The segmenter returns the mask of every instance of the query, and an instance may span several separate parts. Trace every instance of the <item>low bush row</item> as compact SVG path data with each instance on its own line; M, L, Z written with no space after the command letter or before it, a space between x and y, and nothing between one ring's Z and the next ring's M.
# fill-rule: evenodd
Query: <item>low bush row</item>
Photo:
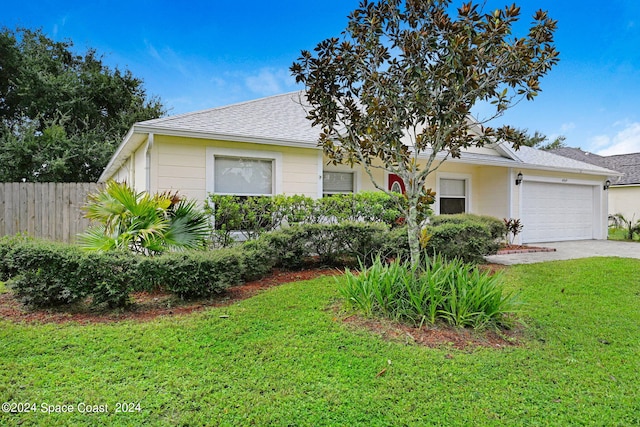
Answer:
M131 292L164 289L184 298L207 297L222 292L230 286L265 276L275 266L287 269L298 269L311 265L351 266L359 264L370 265L376 258L409 260L409 251L406 227L393 227L381 222L343 222L318 224L296 224L271 232L233 247L207 251L190 251L167 253L151 257L132 254L124 251L86 252L76 246L18 238L0 238L0 280L8 282L18 299L26 305L37 307L59 306L89 299L93 304L120 307L128 304ZM481 261L484 255L496 252L500 220L467 215L462 217L440 218L427 227L428 241L424 249L425 256L439 254L450 259L457 258L467 262Z
M88 299L95 306L120 307L129 304L131 292L158 289L164 289L184 298L197 297L207 297L224 291L229 287L249 278L255 269L245 256L251 256L251 250L244 253L238 249L229 249L213 251L192 251L169 253L153 257L145 257L122 251L96 252L86 252L73 245L13 238L0 240L0 280L6 281L16 297L25 305L33 307L51 307L71 304Z
M264 233L279 229L282 225L354 222L364 222L383 223L392 226L402 223L402 215L398 205L406 200L399 194L393 196L380 192L361 192L350 194L338 194L316 199L299 195L254 196L210 195L206 202L205 211L214 219L215 229L213 236L213 246L224 247L233 244L236 237L241 234L242 239L253 239ZM423 216L429 212L429 205L434 200L430 199L420 206Z

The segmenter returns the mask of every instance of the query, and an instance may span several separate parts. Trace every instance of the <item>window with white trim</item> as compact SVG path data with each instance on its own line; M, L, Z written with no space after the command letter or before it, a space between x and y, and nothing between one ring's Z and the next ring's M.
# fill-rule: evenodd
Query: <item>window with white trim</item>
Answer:
M323 171L323 195L339 194L348 193L353 193L355 190L355 174L352 172Z
M468 184L466 179L441 178L439 181L439 214L453 214L464 213L466 212L468 193Z
M274 194L274 161L271 159L264 159L220 156L214 156L214 193L245 196L270 195Z

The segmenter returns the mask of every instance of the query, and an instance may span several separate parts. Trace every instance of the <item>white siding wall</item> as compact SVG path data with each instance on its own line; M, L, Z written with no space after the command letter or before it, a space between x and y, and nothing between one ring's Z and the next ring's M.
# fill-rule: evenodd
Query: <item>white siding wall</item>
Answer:
M281 154L282 164L278 166L282 173L282 183L281 192L285 194L301 194L312 197L317 197L320 175L318 171L318 150L293 148L279 146L186 138L155 135L152 164L158 165L152 169L152 191L177 191L186 196L203 202L207 196L207 148L219 148L223 150L231 150L239 156L243 153L270 152L277 152Z
M147 190L147 180L146 157L146 143L144 143L135 151L134 155L134 162L133 179L132 183L131 183L138 192Z
M609 205L608 213L611 215L621 213L625 218L629 220L635 216L636 221L640 219L640 186L622 186L620 187L610 187L608 191Z

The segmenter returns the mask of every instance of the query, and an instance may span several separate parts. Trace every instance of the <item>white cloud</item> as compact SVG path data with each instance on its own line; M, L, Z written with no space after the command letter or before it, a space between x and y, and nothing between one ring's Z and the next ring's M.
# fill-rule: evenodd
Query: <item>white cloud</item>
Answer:
M159 61L162 61L162 59L156 48L147 40L144 40L144 43L147 49L149 55L153 58Z
M563 123L561 126L561 133L565 133L572 130L576 127L575 123L571 122L569 123Z
M180 57L174 50L169 47L163 47L160 51L152 44L148 40L143 40L147 49L148 54L165 68L177 70L182 78L191 78L190 65L187 61Z
M591 149L600 155L608 155L632 153L640 152L640 122L636 122L626 124L625 127L612 137L605 135L600 135L591 139Z
M248 89L254 93L263 96L273 95L291 90L295 87L295 82L288 70L268 68L261 68L258 73L254 75L250 75L245 78L245 84Z

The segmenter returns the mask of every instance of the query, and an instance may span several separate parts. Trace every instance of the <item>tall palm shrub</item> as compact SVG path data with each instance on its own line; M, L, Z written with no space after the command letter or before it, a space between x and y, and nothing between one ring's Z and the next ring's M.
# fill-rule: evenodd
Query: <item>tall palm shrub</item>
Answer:
M79 235L79 244L86 250L106 251L120 249L146 255L152 255L168 251L204 248L211 231L209 222L205 213L197 207L195 201L186 200L168 192L151 195L146 192L137 193L125 183L110 181L102 191L90 195L85 210L85 216L96 223L85 232Z

